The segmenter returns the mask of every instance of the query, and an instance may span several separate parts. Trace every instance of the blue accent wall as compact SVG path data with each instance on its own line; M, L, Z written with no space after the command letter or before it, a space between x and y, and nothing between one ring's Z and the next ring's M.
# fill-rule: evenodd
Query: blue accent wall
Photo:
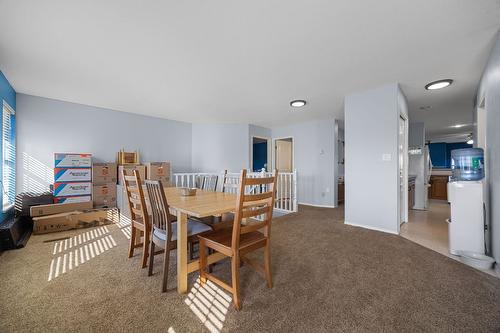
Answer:
M438 169L441 168L451 168L451 151L456 149L471 148L473 146L465 142L451 143L446 143L429 143L429 150L432 163L434 168Z
M3 101L7 102L12 109L16 110L16 93L3 73L0 70L0 96L1 102L0 109L3 113ZM13 215L14 211L15 210L11 209L4 213L1 208L0 209L0 223L4 221L7 218ZM0 188L0 207L2 203L3 197L3 188ZM2 177L3 173L2 167L2 163L0 163L0 177ZM4 133L1 133L2 128L0 125L0 139ZM3 157L3 151L1 151L1 143L0 146L0 153ZM14 132L10 134L15 136L15 129L13 129ZM15 125L15 120L13 121L14 125Z
M254 143L253 146L253 171L259 171L263 168L267 168L267 142L264 142L260 143Z
M6 101L15 111L16 109L16 93L2 72L0 70L0 95L1 99Z

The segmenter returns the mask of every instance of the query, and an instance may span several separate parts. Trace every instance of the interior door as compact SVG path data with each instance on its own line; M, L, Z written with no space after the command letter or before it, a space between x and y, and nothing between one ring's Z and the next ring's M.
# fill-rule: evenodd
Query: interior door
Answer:
M293 164L292 159L293 161L292 152L292 142L287 140L276 140L275 150L276 158L276 167L279 172L292 172Z

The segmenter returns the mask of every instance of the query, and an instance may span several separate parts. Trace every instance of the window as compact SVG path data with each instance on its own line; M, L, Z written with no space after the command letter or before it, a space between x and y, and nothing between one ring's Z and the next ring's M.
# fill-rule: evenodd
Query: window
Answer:
M16 159L15 134L15 112L4 100L3 105L2 140L2 180L3 202L3 210L4 212L14 205L15 195L15 170L16 168L15 163Z

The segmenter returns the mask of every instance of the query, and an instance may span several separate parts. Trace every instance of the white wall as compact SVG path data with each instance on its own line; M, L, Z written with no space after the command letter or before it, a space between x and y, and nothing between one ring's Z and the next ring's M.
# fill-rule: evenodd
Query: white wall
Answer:
M334 156L336 148L335 135L335 119L320 119L279 127L272 128L272 134L273 138L293 137L294 153L294 168L298 171L297 180L298 202L302 204L307 204L334 207L336 204L336 199L334 167Z
M141 161L171 161L173 171L191 171L191 124L163 119L149 117L33 96L21 94L17 94L17 191L46 190L53 181L53 152L85 152L92 153L96 161L115 161L117 152L123 148L130 151L139 149Z
M346 96L345 102L345 223L392 233L399 233L399 192L398 157L398 124L400 111L407 115L406 101L399 88L398 84L389 84L371 90ZM385 154L390 155L390 161L382 160Z
M250 124L249 127L249 133L250 137L255 136L267 138L271 138L272 134L272 130L269 128L264 127Z
M486 68L483 74L477 94L478 98L476 104L477 106L485 98L486 120L486 142L487 146L486 155L486 165L487 181L489 188L489 205L490 209L489 218L491 225L491 238L493 255L498 263L500 262L500 33L497 35L496 42L491 54Z
M208 172L219 172L227 169L228 171L237 172L244 168L249 168L250 148L249 124L194 123L192 126L192 167L193 171Z

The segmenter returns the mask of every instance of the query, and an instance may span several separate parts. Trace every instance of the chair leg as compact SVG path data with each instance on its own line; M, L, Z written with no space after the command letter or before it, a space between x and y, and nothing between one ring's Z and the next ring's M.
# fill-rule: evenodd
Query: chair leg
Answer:
M147 266L147 261L149 253L149 247L150 235L150 231L146 230L144 231L143 242L143 249L142 264L142 268L148 267Z
M162 288L162 292L166 292L167 290L168 277L169 267L170 252L171 244L169 240L168 239L165 243L164 259L163 276Z
M265 272L267 283L268 288L272 288L272 280L270 258L270 243L268 239L264 250L264 264Z
M189 241L189 258L190 260L194 260L194 243L191 241Z
M132 224L131 229L131 236L129 246L129 251L128 256L129 258L133 257L135 245L136 235L136 230Z
M150 254L149 259L148 276L151 276L153 273L154 257L155 249L155 245L153 239L151 239L150 242L150 248L149 252Z
M232 280L233 296L233 302L237 311L241 309L241 303L239 285L239 255L237 252L231 259Z
M202 238L199 241L199 260L200 266L199 264L200 283L203 285L206 281L206 268L207 262L206 249L205 242Z

